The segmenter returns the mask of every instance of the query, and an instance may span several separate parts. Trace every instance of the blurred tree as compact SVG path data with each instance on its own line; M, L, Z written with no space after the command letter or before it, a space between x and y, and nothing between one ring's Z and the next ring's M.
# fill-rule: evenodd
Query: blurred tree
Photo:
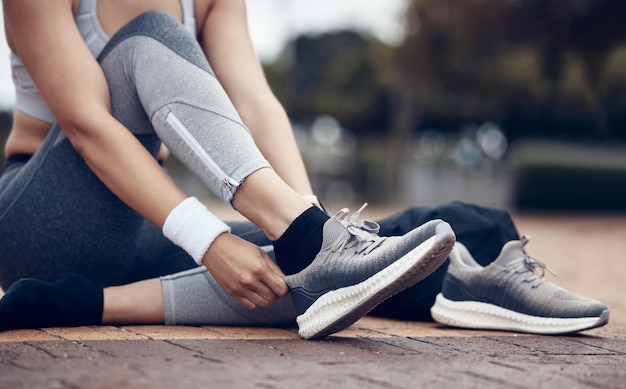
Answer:
M407 12L408 36L397 52L397 87L408 88L406 80L414 79L413 87L420 90L419 109L431 115L456 116L458 120L452 121L497 119L503 121L513 137L534 132L546 135L596 136L601 137L622 135L620 128L608 128L604 119L607 92L612 83L606 77L607 62L626 39L626 26L621 22L626 12L626 1L615 0L413 0Z
M384 131L387 126L388 114L387 90L384 71L390 58L391 49L374 38L352 31L339 31L313 37L301 36L295 39L284 51L282 56L276 63L266 66L266 72L270 83L291 116L299 121L306 121L320 115L330 115L335 117L344 127L358 129L359 133L368 133Z
M409 140L424 121L429 121L442 130L457 131L464 123L494 120L501 122L511 138L533 135L585 138L626 137L619 119L623 117L624 100L623 91L606 77L607 62L626 39L626 29L622 20L626 12L626 3L622 0L411 0L406 14L408 30L406 40L394 51L395 78L392 82L393 109L388 177L391 181L388 186L392 192L398 191Z

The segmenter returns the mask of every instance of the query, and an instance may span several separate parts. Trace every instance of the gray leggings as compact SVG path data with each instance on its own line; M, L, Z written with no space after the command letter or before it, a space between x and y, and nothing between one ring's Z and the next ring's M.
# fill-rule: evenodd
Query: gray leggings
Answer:
M0 182L0 286L5 289L18 279L28 277L51 281L69 272L76 272L94 281L108 285L117 285L192 269L197 266L186 253L165 238L160 230L127 206L103 185L72 146L60 127L55 124L40 149L30 158L14 158L9 160ZM243 179L256 170L269 167L208 64L198 44L178 21L163 12L150 11L134 19L114 36L98 58L109 84L112 112L156 158L161 141L222 200L229 202ZM251 319L237 310L228 311L225 307L239 305L223 293L209 274L201 269L163 279L167 316L170 323L194 324L175 320L186 316L177 312L188 301L202 300L209 317L213 308L219 314L216 324L250 324Z

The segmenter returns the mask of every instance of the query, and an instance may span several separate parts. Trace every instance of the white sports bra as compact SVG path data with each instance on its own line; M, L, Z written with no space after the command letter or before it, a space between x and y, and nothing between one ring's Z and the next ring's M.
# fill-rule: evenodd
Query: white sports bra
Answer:
M46 122L53 123L55 119L21 60L17 55L11 53L10 58L11 62L13 79L16 91L15 108L35 118ZM86 44L96 58L110 39L102 30L96 14L96 0L81 0L78 12L75 19L78 28ZM186 27L195 38L196 35L195 19L193 5L193 0L180 0L183 13L183 22Z

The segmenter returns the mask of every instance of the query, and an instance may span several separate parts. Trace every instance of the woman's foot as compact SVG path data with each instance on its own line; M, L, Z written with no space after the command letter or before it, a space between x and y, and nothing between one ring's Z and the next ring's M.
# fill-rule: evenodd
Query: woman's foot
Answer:
M29 278L19 280L10 287L0 301L0 331L16 329L51 327L67 327L87 325L97 325L102 323L103 303L103 286L94 283L77 274L71 273L66 275L53 284Z
M362 208L347 220L348 209L342 210L324 224L322 247L312 263L299 273L284 277L289 286L294 303L299 315L297 319L300 337L307 339L321 338L341 330L351 325L387 298L424 279L440 266L453 248L455 236L448 223L440 220L432 220L400 237L378 237L379 225L370 221L357 221Z

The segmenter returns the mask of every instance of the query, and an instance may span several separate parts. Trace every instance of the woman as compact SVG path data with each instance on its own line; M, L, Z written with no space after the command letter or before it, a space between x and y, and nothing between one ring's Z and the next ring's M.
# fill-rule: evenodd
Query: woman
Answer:
M452 248L454 234L440 218L452 221L467 247L485 263L492 262L506 242L518 236L507 212L455 203L433 208L415 208L381 222L381 233L401 237L379 238L377 223L356 221L359 211L349 220L344 209L332 218L310 203L316 202L284 111L267 85L248 38L243 0L164 0L127 3L121 0L60 0L49 4L26 0L5 0L6 34L11 50L17 94L13 129L6 145L7 165L0 182L0 285L8 291L0 303L0 329L63 325L128 323L275 325L292 324L297 316L302 338L322 337L346 327L389 297L427 277L438 268ZM185 197L156 163L162 141L218 195L254 223L223 224L195 199ZM446 273L444 269L379 306L377 313L394 317L426 319ZM260 245L268 246L278 267ZM532 271L537 262L524 260Z
M454 242L454 235L446 223L438 221L398 238L380 239L368 223L346 218L347 210L331 218L303 196L313 194L284 111L267 85L247 32L244 0L171 0L128 2L120 0L67 0L48 2L4 0L7 40L11 49L17 96L13 128L6 144L7 165L0 182L0 286L6 288L20 278L30 277L43 281L55 280L71 271L104 285L120 285L205 265L217 295L223 297L221 288L247 309L267 306L289 292L304 322L299 325L302 337L320 337L349 325L386 298L426 277L444 261ZM215 217L197 199L188 197L169 179L156 160L162 142L214 192L259 227L274 246L278 268L265 251L230 232L232 228ZM352 287L372 291L371 275L386 276L383 288L352 302L347 312L317 300L323 296L339 301L351 298ZM185 294L188 281L171 281L178 296ZM92 288L93 296L103 292Z

